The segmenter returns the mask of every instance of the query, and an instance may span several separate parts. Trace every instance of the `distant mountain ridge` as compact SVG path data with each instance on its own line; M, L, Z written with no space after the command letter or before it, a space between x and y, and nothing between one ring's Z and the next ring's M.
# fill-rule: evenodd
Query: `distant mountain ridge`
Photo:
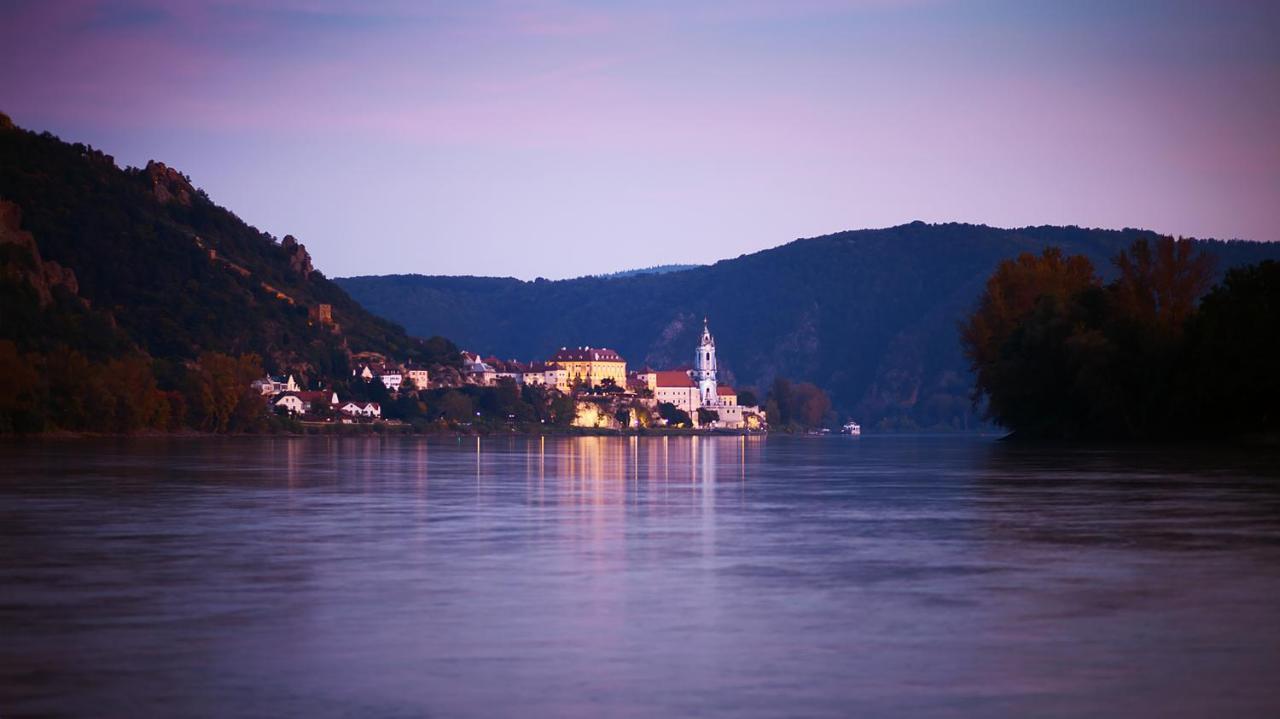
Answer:
M619 278L653 274L662 274L674 272L678 272L701 267L704 265L692 264L665 264L647 267L595 275L591 275L592 277L613 278Z
M891 228L848 231L790 242L775 248L673 273L528 282L510 278L401 275L339 278L335 281L371 311L404 325L411 333L445 335L480 353L525 359L545 357L560 346L589 345L615 347L630 363L666 367L688 364L703 317L709 317L729 381L764 388L776 374L816 383L830 391L837 411L872 426L891 428L965 428L978 424L968 401L972 383L957 340L957 323L971 311L987 277L1000 260L1051 246L1090 257L1102 274L1111 273L1110 258L1137 239L1159 237L1146 229L1106 230L1047 226L1007 229L972 224L916 222ZM1280 256L1280 244L1189 239L1216 258L1219 270Z

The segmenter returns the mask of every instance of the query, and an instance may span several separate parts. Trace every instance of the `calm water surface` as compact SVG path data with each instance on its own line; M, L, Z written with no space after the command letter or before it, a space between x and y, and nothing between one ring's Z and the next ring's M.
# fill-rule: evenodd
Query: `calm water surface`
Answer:
M293 716L323 717L1028 716L1280 717L1280 468L1271 457L1174 450L1028 450L973 438L867 438L510 438L50 441L0 446L0 717Z

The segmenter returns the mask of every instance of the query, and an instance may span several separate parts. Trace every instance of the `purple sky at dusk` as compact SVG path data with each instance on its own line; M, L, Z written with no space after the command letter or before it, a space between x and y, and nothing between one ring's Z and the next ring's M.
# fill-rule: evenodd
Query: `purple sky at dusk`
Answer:
M455 2L324 0L115 0L0 0L0 108L20 125L92 144L133 166L156 158L184 171L216 200L266 232L297 235L329 276L402 272L562 277L668 263L710 262L812 235L919 220L1150 228L1175 235L1280 240L1280 4L1261 2L1004 2L925 0L658 2Z

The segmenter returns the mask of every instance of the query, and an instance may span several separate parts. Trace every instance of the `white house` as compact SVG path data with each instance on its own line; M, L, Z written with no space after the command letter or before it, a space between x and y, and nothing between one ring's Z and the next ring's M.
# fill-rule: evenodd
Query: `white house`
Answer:
M272 403L274 407L284 409L291 414L298 415L304 414L307 410L307 406L303 399L295 392L286 392L274 398Z
M336 409L340 403L337 393L331 390L319 390L317 391L304 391L298 393L299 398L303 401L305 410L307 413L317 412L326 407Z
M285 377L278 377L268 376L261 379L255 380L251 383L251 387L259 391L262 396L275 395L284 392L298 392L300 388L292 374Z
M397 368L386 366L382 366L377 373L378 378L387 389L393 391L398 391L403 381L404 374Z
M367 382L377 379L389 390L397 392L405 376L399 368L391 365L383 364L374 365L364 364L357 370L353 370L353 375Z
M494 367L484 362L479 355L468 352L463 352L463 373L470 382L484 386L491 386L495 382L497 373Z
M523 384L556 388L563 392L568 392L570 388L568 371L555 365L542 363L534 363L523 371L520 380Z
M689 370L655 371L654 386L654 399L659 403L670 403L693 416L700 403L699 389L691 377Z
M316 412L327 406L333 408L338 407L339 401L337 393L330 390L315 391L283 392L272 399L272 406L285 409L291 414L300 415Z
M343 414L354 417L381 418L381 409L379 404L374 402L357 402L349 401L342 405L340 410Z

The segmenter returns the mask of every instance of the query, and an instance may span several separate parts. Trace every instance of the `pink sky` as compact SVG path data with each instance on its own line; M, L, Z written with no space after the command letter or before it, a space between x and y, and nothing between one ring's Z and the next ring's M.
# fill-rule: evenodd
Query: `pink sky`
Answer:
M405 272L561 277L673 262L709 262L816 234L916 220L1150 228L1175 235L1280 240L1280 12L1261 3L1229 2L951 2L944 0L687 3L484 2L446 3L327 0L174 2L17 0L0 6L0 108L20 124L98 146L130 165L157 158L180 168L219 202L267 232L298 235L329 275Z

